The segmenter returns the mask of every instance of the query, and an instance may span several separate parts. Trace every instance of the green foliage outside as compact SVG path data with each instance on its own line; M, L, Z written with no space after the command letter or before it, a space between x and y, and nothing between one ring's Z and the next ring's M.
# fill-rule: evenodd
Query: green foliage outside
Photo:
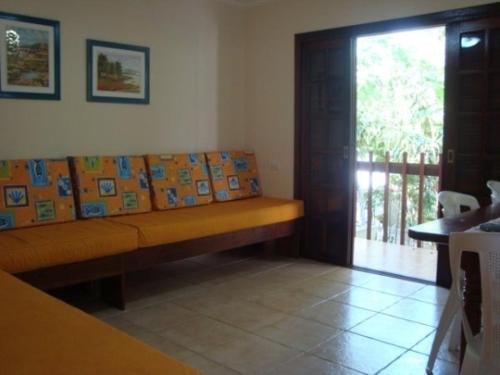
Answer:
M392 161L401 163L404 151L408 153L408 162L419 163L420 153L426 153L426 163L438 164L442 146L444 84L444 51L445 37L444 28L427 29L359 38L357 42L357 144L358 160L368 160L369 151L374 152L374 161L383 161L386 151L390 152ZM401 176L391 174L391 187L390 210L391 240L395 242L397 238L401 201ZM425 177L423 221L435 219L436 213L437 177ZM408 207L407 226L415 225L417 221L418 185L418 176L408 176ZM383 218L383 182L373 191L374 223L374 232L377 238L381 237L380 229ZM360 188L358 194L358 226L366 217L366 191ZM382 176L375 176L375 182Z

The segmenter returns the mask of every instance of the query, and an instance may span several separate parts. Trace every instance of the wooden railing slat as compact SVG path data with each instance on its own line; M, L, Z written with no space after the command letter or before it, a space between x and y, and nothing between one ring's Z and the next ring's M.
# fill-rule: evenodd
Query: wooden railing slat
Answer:
M417 207L418 211L417 216L417 220L418 224L421 224L423 220L423 194L424 190L425 170L425 154L421 152L420 156L419 171L419 180L418 201L418 205ZM417 241L417 247L421 249L422 245L421 240Z
M369 152L369 162L370 166L369 170L368 189L368 195L367 200L368 198L367 209L367 239L370 240L372 236L372 212L373 184L373 152Z
M384 170L385 174L384 198L384 204L383 227L383 242L387 242L388 238L388 226L389 204L389 198L390 176L390 153L387 151L385 154Z
M401 200L401 210L400 233L400 244L403 245L405 244L406 233L406 227L407 205L407 160L408 154L404 151L403 156L402 170L401 177L402 175Z

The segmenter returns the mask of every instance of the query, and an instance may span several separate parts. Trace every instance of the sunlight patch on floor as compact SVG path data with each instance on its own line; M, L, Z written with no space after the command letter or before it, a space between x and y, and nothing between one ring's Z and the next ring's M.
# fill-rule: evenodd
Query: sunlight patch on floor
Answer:
M432 249L418 248L414 247L376 241L356 237L354 249L354 265L365 268L397 274L429 281L435 281L437 265L437 251Z

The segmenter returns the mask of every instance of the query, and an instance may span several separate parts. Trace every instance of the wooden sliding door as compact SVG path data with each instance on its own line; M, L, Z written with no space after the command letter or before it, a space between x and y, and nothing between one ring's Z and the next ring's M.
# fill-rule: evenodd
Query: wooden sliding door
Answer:
M487 18L474 21L453 23L448 26L447 31L446 104L445 133L445 164L443 170L443 189L458 191L474 195L484 204L489 203L489 191L486 186L487 180L492 179L500 180L500 18Z
M296 146L298 151L296 159L297 167L300 172L296 174L296 197L304 200L306 209L304 245L301 250L305 256L344 265L351 265L351 234L353 217L354 133L353 72L354 65L351 41L348 37L324 41L318 41L298 43L297 49L299 65L297 69L299 87L297 87L297 119Z
M305 232L301 253L306 256L343 265L352 265L355 158L355 73L354 41L358 36L446 24L447 36L445 100L444 158L442 188L476 195L483 204L489 202L489 192L485 185L488 179L500 179L500 2L478 7L459 9L419 16L307 33L296 36L295 157L295 197L305 201Z

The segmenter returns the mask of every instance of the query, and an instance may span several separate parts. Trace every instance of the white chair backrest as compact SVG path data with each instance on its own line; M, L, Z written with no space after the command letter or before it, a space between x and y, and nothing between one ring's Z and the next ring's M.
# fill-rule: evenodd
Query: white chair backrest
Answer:
M500 181L497 181L491 180L487 182L487 186L490 188L491 192L491 197L492 203L500 203Z
M445 218L448 218L456 216L460 214L462 206L467 207L471 210L480 208L479 203L476 198L470 195L465 194L456 192L448 191L441 191L438 195L438 199L439 203L443 206L443 214Z
M473 252L479 255L481 279L482 311L482 336L483 341L481 357L481 362L488 366L496 368L500 368L500 293L498 292L500 289L500 233L472 232L465 232L461 233L452 233L450 237L450 252L460 259L463 252ZM464 332L468 342L471 342L472 336L469 323L464 312L463 316ZM458 284L457 287L459 295L463 297L463 290ZM459 271L460 263L458 260L453 266L458 268L455 272Z

